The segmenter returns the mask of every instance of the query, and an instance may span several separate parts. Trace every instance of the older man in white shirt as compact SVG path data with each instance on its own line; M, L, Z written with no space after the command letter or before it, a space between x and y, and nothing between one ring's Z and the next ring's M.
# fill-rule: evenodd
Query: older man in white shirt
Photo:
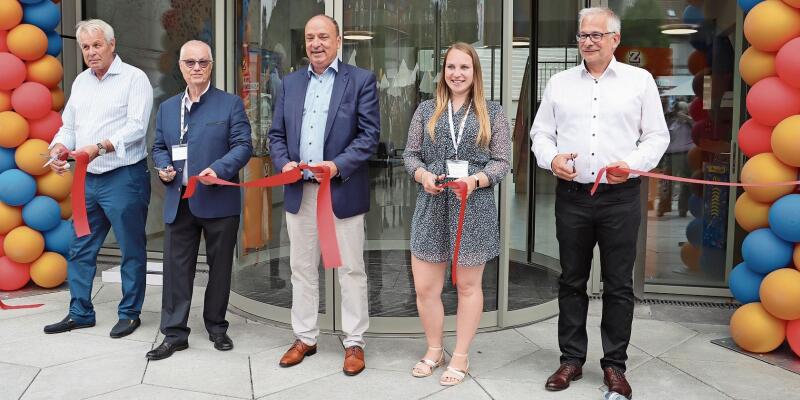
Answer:
M639 178L620 171L607 174L595 195L591 196L589 191L601 167L621 167L625 169L648 170L656 166L670 141L657 87L652 76L645 70L617 62L613 54L620 41L621 21L609 8L587 8L580 12L577 39L584 63L553 76L548 83L531 131L532 149L540 167L551 170L558 178L555 208L556 226L562 272L559 282L559 325L558 330L561 366L546 382L545 388L552 391L567 389L571 381L581 378L587 350L586 316L588 308L587 284L595 244L599 244L604 287L601 332L604 354L601 363L604 373L604 382L610 390L631 398L631 389L624 375L634 304L632 274L636 253L636 241L641 217L640 206Z
M123 295L118 307L119 320L109 333L112 338L127 336L140 325L139 317L145 293L146 265L146 247L145 226L150 195L150 180L146 159L146 134L153 101L153 91L146 75L140 70L123 62L115 52L115 41L113 28L102 20L89 20L78 23L76 35L86 64L89 68L78 75L73 84L71 94L63 113L63 125L51 143L51 157L57 157L72 150L87 153L90 159L86 181L86 208L91 234L73 240L68 261L68 279L71 295L69 314L61 321L44 328L45 333L60 333L95 325L95 314L91 300L92 286L96 271L96 257L109 231L112 227L122 254L121 270ZM69 164L64 161L51 162L52 169L60 173L69 170Z

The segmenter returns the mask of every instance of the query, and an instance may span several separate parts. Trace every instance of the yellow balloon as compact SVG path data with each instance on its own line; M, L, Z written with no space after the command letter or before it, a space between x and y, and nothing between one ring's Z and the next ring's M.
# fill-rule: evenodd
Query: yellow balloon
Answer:
M45 167L46 158L41 155L44 154L48 154L48 143L40 139L29 139L18 147L15 153L15 161L19 169L24 171L31 175L36 176L44 174L52 170L48 167Z
M38 259L31 264L30 273L31 279L39 286L45 288L53 288L62 284L67 277L67 262L65 258L59 254L54 252L44 252Z
M768 215L771 204L758 202L752 199L749 193L745 192L738 197L735 206L735 217L737 222L744 230L749 232L756 229L769 227Z
M759 293L762 305L768 312L778 318L785 320L791 320L800 319L800 271L794 268L782 268L768 274L764 279L761 284Z
M735 311L730 320L730 332L735 343L744 350L756 353L766 353L775 349L783 343L785 339L786 329L786 321L779 319L775 317L765 310L761 303L756 302L743 305Z
M30 263L37 259L43 253L45 242L42 234L35 230L26 226L20 226L10 231L5 237L3 245L6 256L12 260L19 263Z
M739 63L741 78L750 86L754 85L757 81L770 76L777 76L775 64L775 53L767 52L763 52L754 47L749 47L742 55Z
M47 173L36 177L38 193L52 198L59 202L65 199L70 195L73 178L71 171L68 171L60 175L53 171Z
M0 201L0 235L3 235L9 232L23 223L21 207L10 206Z
M797 180L797 168L784 164L772 153L761 153L749 159L742 168L741 175L741 183L771 183L791 181ZM794 191L796 186L792 185L787 185L783 186L749 187L743 188L753 200L765 203L771 203L781 197Z
M744 35L753 47L765 52L776 52L787 42L800 35L800 11L780 1L763 1L752 8L745 18L743 27Z
M67 196L66 199L62 200L59 204L61 211L61 218L63 219L67 219L71 218L72 214L72 209L71 196Z
M785 164L796 167L800 167L800 115L795 115L787 118L780 122L773 130L771 138L771 146L776 157Z

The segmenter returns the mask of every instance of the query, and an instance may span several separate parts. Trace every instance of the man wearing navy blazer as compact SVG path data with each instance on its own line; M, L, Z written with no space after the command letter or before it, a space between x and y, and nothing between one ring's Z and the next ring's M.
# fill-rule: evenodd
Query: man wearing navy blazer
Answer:
M233 349L233 342L227 334L228 323L225 318L229 298L234 247L236 243L241 209L241 193L238 187L199 184L194 196L187 200L181 198L190 177L194 175L215 177L225 180L237 182L240 169L248 162L252 152L251 128L240 98L213 87L210 83L213 61L210 47L204 42L190 41L182 46L180 53L180 69L187 84L186 91L163 102L159 107L156 122L156 136L152 151L154 163L166 188L163 217L165 223L163 284L161 330L164 337L163 343L146 355L149 360L169 358L175 351L187 349L190 330L187 326L201 233L205 237L209 272L208 284L206 288L203 315L205 326L216 349L222 351Z
M271 158L277 170L288 171L302 163L325 165L332 171L331 190L337 237L343 264L337 271L342 293L341 306L342 331L347 335L343 342L345 349L344 374L355 375L365 369L363 335L369 325L367 283L363 256L364 234L364 215L369 209L369 177L367 161L376 150L380 133L380 122L376 80L372 72L340 62L336 54L342 43L337 22L324 14L309 19L305 27L305 46L310 65L285 77L275 105L273 123L269 135ZM290 261L293 290L291 320L296 340L278 363L283 367L294 366L317 351L319 292L318 268L320 249L316 218L316 201L319 185L316 177L306 171L302 182L285 186L284 204L290 243Z

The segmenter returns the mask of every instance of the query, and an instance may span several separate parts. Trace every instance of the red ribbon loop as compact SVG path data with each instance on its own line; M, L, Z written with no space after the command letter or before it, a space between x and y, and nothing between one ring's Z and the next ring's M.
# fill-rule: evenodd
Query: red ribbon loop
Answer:
M5 304L1 299L0 302L0 310L24 309L25 309L42 307L41 306L44 304L40 304L18 305L9 305Z
M460 195L458 196L460 201L460 207L459 214L453 258L451 269L451 275L453 286L456 286L457 280L457 271L460 248L462 237L467 195L467 186L465 182L461 181L451 181L440 186L443 188L458 188Z
M78 237L86 236L91 232L88 221L85 203L85 182L89 158L88 154L84 152L74 152L73 155L76 161L75 169L72 186L72 199L73 223L76 235Z

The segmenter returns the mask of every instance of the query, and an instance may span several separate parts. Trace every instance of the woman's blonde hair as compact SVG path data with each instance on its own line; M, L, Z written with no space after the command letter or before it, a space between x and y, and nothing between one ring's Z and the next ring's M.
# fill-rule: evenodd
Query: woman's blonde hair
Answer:
M452 50L458 50L467 54L471 57L473 66L473 81L470 98L472 101L476 116L479 122L479 132L477 136L476 143L483 148L487 148L491 138L491 131L487 106L483 89L482 71L479 58L476 51L471 45L461 42L456 42L451 45L444 55L441 72L437 82L435 110L433 115L427 126L431 139L435 141L435 128L436 124L447 108L451 95L450 90L445 79L445 71L447 63L447 58Z

